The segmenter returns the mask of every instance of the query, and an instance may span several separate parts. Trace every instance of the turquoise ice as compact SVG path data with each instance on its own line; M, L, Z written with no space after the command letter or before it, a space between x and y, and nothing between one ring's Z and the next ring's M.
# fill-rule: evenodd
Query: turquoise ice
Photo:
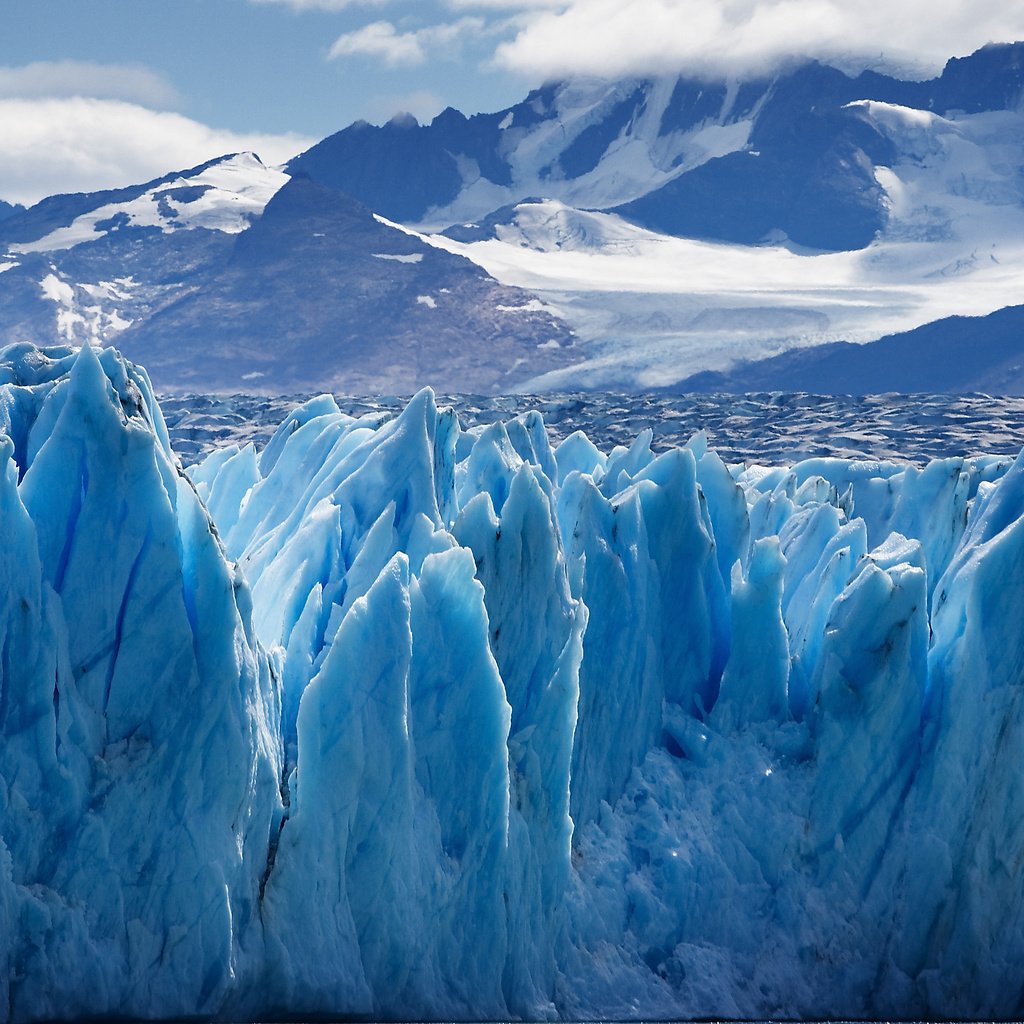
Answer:
M346 417L326 395L295 409L263 451L225 447L185 473L175 457L145 373L112 352L17 346L0 358L0 1017L22 1021L109 1014L128 1017L354 1015L388 1018L1013 1017L1024 1011L1024 905L1017 867L1024 862L1024 463L1004 458L945 459L924 467L820 458L784 468L726 466L699 433L685 447L655 455L646 432L630 447L602 453L580 433L553 449L536 413L467 431L424 390L394 419Z

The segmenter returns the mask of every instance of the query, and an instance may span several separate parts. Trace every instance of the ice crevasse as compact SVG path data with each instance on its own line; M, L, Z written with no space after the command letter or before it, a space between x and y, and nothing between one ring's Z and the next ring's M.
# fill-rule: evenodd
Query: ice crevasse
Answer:
M0 1009L4 1019L338 1016L434 1019L653 1017L1017 1017L1024 1011L1024 758L1024 462L994 457L940 460L925 467L819 458L783 468L725 466L698 433L685 448L652 454L650 433L607 454L576 433L553 449L537 413L467 431L424 390L393 420L348 417L326 396L295 409L263 451L227 446L185 472L173 454L147 375L112 352L16 346L0 354Z

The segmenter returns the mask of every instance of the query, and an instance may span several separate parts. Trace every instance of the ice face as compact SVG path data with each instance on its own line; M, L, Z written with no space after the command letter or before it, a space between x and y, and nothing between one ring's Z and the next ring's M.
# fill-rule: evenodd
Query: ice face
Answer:
M280 814L278 700L270 662L252 632L247 583L224 558L209 516L173 459L145 377L122 364L113 353L84 349L77 353L9 352L0 400L12 440L2 441L3 563L3 839L11 858L6 878L9 1013L13 1017L71 1017L94 1005L100 1013L152 1014L157 1006L174 1013L219 1008L250 969L259 934L257 895L269 838Z
M820 458L781 469L724 465L699 434L682 448L655 455L648 435L606 454L577 433L553 451L536 414L468 431L425 390L394 419L346 417L326 395L293 410L264 450L225 448L183 474L144 373L108 351L16 347L0 357L0 960L0 1006L16 1021L92 1015L345 1015L434 1018L1019 1016L1022 996L1005 982L1024 969L1024 916L1013 867L1024 855L1024 809L1016 775L1024 729L1020 586L1024 577L1024 462L946 459L924 468Z

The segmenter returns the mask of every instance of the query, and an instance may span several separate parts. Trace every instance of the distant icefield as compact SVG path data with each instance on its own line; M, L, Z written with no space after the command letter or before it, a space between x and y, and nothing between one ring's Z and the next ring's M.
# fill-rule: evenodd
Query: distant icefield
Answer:
M423 390L394 417L344 414L328 395L293 408L265 447L225 445L183 470L146 374L108 349L14 346L0 354L0 1008L3 1019L361 1017L384 1019L1019 1018L1024 1010L1024 786L1024 460L1000 454L945 458L920 466L886 460L815 458L788 466L726 465L702 435L655 455L648 434L608 452L577 431L552 447L539 412L467 428Z

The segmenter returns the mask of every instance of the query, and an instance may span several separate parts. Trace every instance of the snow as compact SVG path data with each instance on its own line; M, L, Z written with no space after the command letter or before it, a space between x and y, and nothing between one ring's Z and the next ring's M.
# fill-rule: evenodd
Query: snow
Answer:
M76 218L69 226L57 228L38 240L10 245L12 253L34 253L69 249L77 245L95 240L119 228L106 225L113 219L130 227L155 227L166 233L189 228L199 228L233 234L243 232L289 178L282 171L264 166L253 153L241 153L224 159L191 176L162 182L129 201L105 204ZM184 198L174 196L177 189L201 189L201 194L188 193Z
M118 279L114 282L102 282L96 285L71 283L53 271L40 281L39 287L45 297L57 307L56 322L58 336L64 341L97 345L108 343L111 338L131 326L133 320L123 317L112 301L124 300L136 286L130 277Z
M416 264L422 261L423 257L423 253L402 254L392 254L374 253L373 256L378 259L397 262L407 264Z
M475 223L493 211L528 196L548 196L566 204L602 210L631 201L714 158L745 149L757 113L739 120L731 116L731 99L716 116L685 130L661 135L661 124L678 79L666 76L650 80L626 79L614 82L579 79L560 84L555 91L552 112L534 125L517 127L511 110L498 125L503 134L502 153L510 161L511 183L503 187L479 176L479 169L466 160L459 163L464 183L459 195L446 207L429 209L416 228L427 233L458 223ZM609 115L616 104L632 96L639 88L645 92L645 103L601 156L595 167L577 176L565 176L560 169L559 156L588 128Z
M112 299L125 300L130 298L132 292L137 286L131 276L109 281L101 281L95 285L89 284L81 284L80 287L90 296L99 300L108 300Z
M430 309L434 309L438 306L436 301L431 295L417 295L416 302L421 305L425 306Z
M329 395L294 408L265 448L226 446L183 473L144 372L105 350L18 346L0 355L0 647L0 1002L11 1019L364 1016L378 1019L1019 1018L1020 994L1004 982L1024 969L1024 913L1012 865L1024 857L1024 800L1020 788L1024 458L948 458L924 466L818 457L792 466L726 466L699 433L684 446L655 455L650 431L606 453L577 432L553 449L537 412L467 431L424 390L396 418L345 416Z
M532 299L520 305L512 306L499 304L495 308L500 311L505 312L550 312L539 299Z
M16 262L6 261L0 261L0 274L6 271L14 268L20 265Z
M75 340L79 325L84 324L86 318L77 311L73 287L52 273L42 279L40 286L44 296L57 306L56 326L58 335L64 340L71 341Z
M1018 284L1024 262L1024 191L1018 169L1024 161L1024 113L1009 111L948 117L867 101L856 106L895 142L902 159L892 167L876 167L876 179L886 192L891 219L882 234L864 250L834 253L803 253L783 240L755 247L711 243L658 235L609 214L578 210L552 199L518 205L512 222L498 226L494 239L464 243L439 235L422 236L430 243L473 260L502 283L527 288L571 325L588 356L580 365L547 374L523 385L524 391L566 388L586 379L588 387L652 388L672 384L695 370L724 370L742 360L763 358L783 350L840 340L863 343L951 315L984 315L1019 301Z

